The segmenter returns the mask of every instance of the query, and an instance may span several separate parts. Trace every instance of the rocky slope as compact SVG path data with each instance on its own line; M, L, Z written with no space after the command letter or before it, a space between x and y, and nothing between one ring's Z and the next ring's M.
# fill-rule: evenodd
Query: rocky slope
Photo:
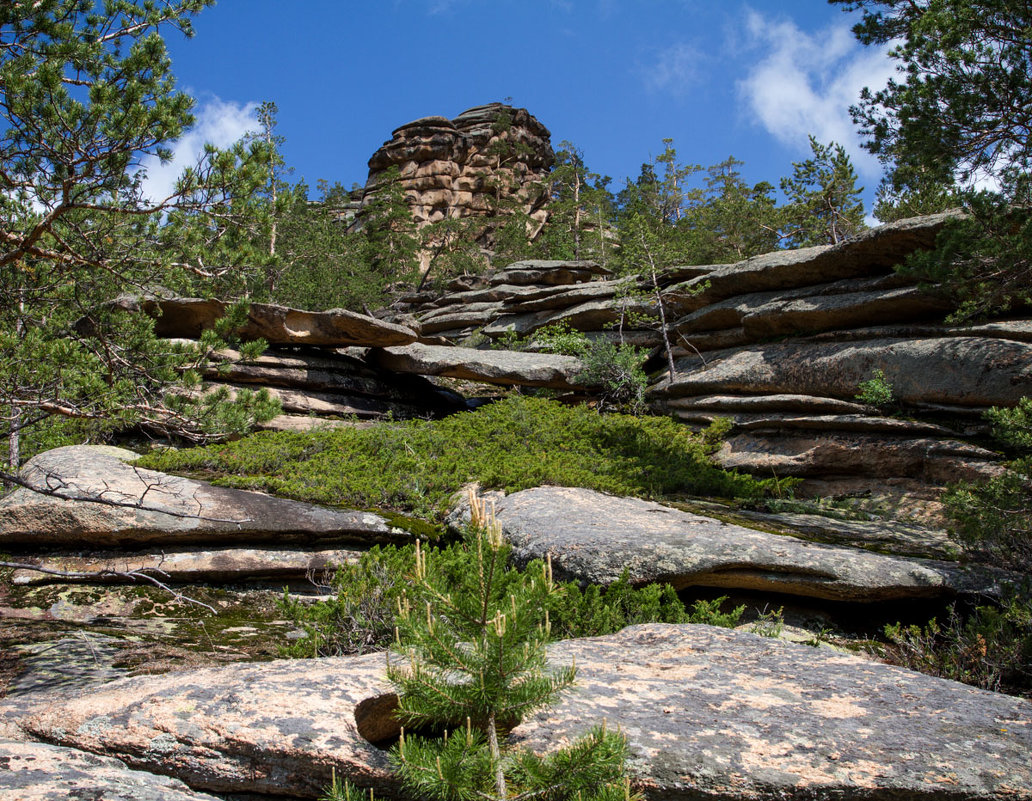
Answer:
M206 584L210 606L221 611L238 588L303 580L306 575L352 560L373 543L410 541L413 530L392 517L361 510L328 509L134 468L127 451L86 447L48 452L24 466L25 487L0 500L0 549L50 572L17 570L0 590L0 635L19 625L31 626L34 645L0 652L0 678L11 690L0 709L0 793L30 800L100 792L106 798L212 798L207 792L317 798L334 770L389 794L394 790L381 745L395 733L381 654L349 659L210 666L258 652L228 647L220 635L258 636L259 617L250 610L237 622L190 621L142 596L126 601L126 587L81 587L81 572L103 572L89 583L158 580L171 586ZM799 493L892 494L930 500L948 480L996 474L999 456L981 446L981 412L1032 394L1032 320L1020 316L963 327L943 324L944 299L891 270L908 253L931 244L944 216L887 225L836 247L774 253L731 265L673 268L662 279L675 362L672 375L657 358L649 398L652 409L699 428L719 416L734 421L721 462L759 475L802 478ZM831 651L702 626L644 626L606 637L555 644L552 659L577 662L580 684L560 705L524 722L514 733L521 743L542 751L604 719L628 733L637 779L649 798L1031 799L1032 706L1025 702ZM573 357L459 346L475 333L494 342L562 320L591 338L620 339L611 326L627 311L623 284L594 262L532 262L404 299L389 321L337 310L318 314L255 303L240 334L266 338L270 350L249 363L230 350L213 355L209 384L270 389L288 412L274 426L302 428L444 414L468 407L464 398L435 384L438 376L517 387L544 387L591 396ZM900 523L742 512L732 523L702 501L689 510L564 487L541 487L494 498L498 518L521 561L550 555L559 576L608 585L626 569L633 582L665 580L687 592L711 590L871 619L881 604L933 604L994 596L1004 573L961 565L943 532ZM196 338L226 311L220 302L180 298L122 299L124 308L154 314L167 338ZM183 639L207 666L162 676L125 677L128 650L160 652ZM623 332L624 340L653 348L663 340L652 303L635 299L642 328ZM875 407L855 397L878 370L893 393L892 408ZM290 624L270 616L262 620L282 642ZM141 657L147 669L168 669L151 654Z
M724 466L761 475L801 479L798 492L805 495L882 494L890 498L932 499L947 482L995 475L997 456L980 445L982 412L994 405L1010 406L1032 391L1032 320L1027 315L965 326L943 324L949 302L940 294L893 270L911 252L932 246L949 213L886 224L841 244L772 253L733 264L671 268L660 277L675 370L671 376L659 354L650 362L655 372L649 395L652 411L676 416L692 427L703 427L719 416L733 420L733 432L718 458ZM446 293L423 293L402 298L394 314L419 329L423 343L461 343L475 333L496 341L508 336L526 337L542 327L562 322L592 338L619 339L618 321L628 313L653 324L622 332L623 342L654 349L662 343L656 303L637 297L626 299L625 287L640 283L635 279L615 280L593 262L523 262L479 279L454 283ZM881 375L893 398L887 407L875 407L858 399L861 383Z

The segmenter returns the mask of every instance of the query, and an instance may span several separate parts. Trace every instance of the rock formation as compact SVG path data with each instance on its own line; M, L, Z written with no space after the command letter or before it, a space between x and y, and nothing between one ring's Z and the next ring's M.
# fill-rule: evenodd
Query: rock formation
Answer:
M513 558L521 565L550 555L557 578L605 586L617 581L625 570L633 585L665 581L678 589L705 586L737 591L756 591L858 603L892 600L953 597L961 594L992 595L999 578L987 570L961 567L955 563L888 555L849 547L818 543L732 524L639 499L614 497L581 488L539 487L510 494L492 493L488 496L504 535L513 546ZM452 515L464 515L463 503Z
M412 535L372 512L326 508L252 492L212 486L207 483L135 467L127 463L137 455L123 449L100 446L69 446L42 453L25 464L20 475L27 485L0 499L0 547L20 560L47 569L73 573L99 571L106 574L90 580L103 582L132 581L131 572L160 576L164 582L228 582L299 579L354 560L370 544L409 541ZM11 578L16 585L53 581L54 575L19 569Z
M540 185L554 161L549 131L525 109L494 103L469 109L452 120L440 116L426 117L400 126L369 161L369 174L362 202L367 205L381 187L385 173L393 167L398 169L400 186L408 200L416 224L420 226L444 219L495 214L499 208L515 206L540 222L545 219Z
M723 466L762 475L801 479L797 493L815 495L871 493L930 499L948 482L996 475L997 455L969 441L968 436L986 433L980 415L992 405L1010 406L1032 392L1032 320L1017 318L963 326L942 323L950 305L944 296L893 270L911 252L930 247L952 212L900 221L876 228L838 245L774 252L732 264L669 268L660 278L676 368L671 376L658 352L649 364L654 371L650 407L700 429L718 417L730 418L735 426L718 459ZM653 349L663 342L654 304L628 297L622 287L639 283L634 277L617 280L592 262L523 262L478 278L455 281L446 293L420 293L401 298L394 315L419 329L424 344L460 344L475 334L496 341L512 335L526 338L542 327L562 322L592 338L615 339ZM882 375L898 411L921 420L901 419L890 410L859 402L860 384ZM614 329L630 312L641 328L617 333Z
M849 799L933 798L946 800L1031 799L1032 706L1027 702L840 653L702 625L633 625L617 634L555 643L548 652L555 665L577 665L577 683L558 704L527 719L512 733L519 744L544 752L605 722L627 735L634 777L650 799L717 798L746 801L831 797ZM266 662L122 679L68 696L39 693L0 703L0 719L15 734L101 755L105 771L113 758L135 769L175 777L195 790L315 798L329 782L332 772L390 797L396 790L382 745L398 732L394 697L384 680L384 654L357 657ZM19 779L0 771L0 790Z

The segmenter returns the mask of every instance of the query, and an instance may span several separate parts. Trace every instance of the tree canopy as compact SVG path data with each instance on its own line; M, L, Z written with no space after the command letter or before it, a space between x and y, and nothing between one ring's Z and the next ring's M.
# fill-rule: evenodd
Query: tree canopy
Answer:
M946 226L935 252L913 258L909 268L949 291L957 302L956 320L1001 312L1032 302L1032 221L1027 211L1032 203L1030 130L1032 126L1032 6L1022 0L828 0L848 11L863 11L854 31L860 42L870 45L891 45L888 55L898 63L899 76L880 89L865 89L852 113L866 139L865 146L882 160L890 172L879 194L878 214L885 220L913 211L928 212L963 203L970 216Z
M37 435L56 418L90 427L137 423L194 437L244 426L272 409L253 405L240 417L231 418L254 400L246 395L236 407L216 395L200 401L183 392L169 393L170 383L194 383L205 348L176 348L156 341L149 321L117 314L108 303L120 292L186 285L191 274L210 275L199 248L179 247L179 254L193 258L173 259L162 242L189 219L197 238L227 230L235 220L236 200L262 179L260 152L254 148L222 153L210 148L167 197L146 197L143 168L148 158L168 159L169 145L192 124L192 98L176 89L161 30L174 29L191 36L191 18L212 0L155 3L126 0L16 0L0 6L0 380L0 434L10 441L9 462L16 467L23 433Z
M1029 136L1032 119L1032 6L1023 0L828 0L850 11L862 10L862 18L853 29L859 41L868 45L891 45L890 57L898 62L900 76L880 89L865 89L853 113L871 151L892 164L898 181L911 180L915 173L929 172L948 185L956 174L962 181L999 174L1008 167L1028 172L1032 158Z

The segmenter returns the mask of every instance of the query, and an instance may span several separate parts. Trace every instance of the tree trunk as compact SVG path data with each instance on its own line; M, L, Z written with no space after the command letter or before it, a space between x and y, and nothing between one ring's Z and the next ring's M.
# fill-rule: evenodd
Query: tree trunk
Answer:
M579 172L575 167L574 179L574 259L578 261L581 257L580 252L581 205L580 207L580 197L581 177Z
M12 405L11 412L11 427L8 439L8 462L12 472L17 473L21 461L20 450L20 430L22 414L21 409L16 405ZM15 322L15 336L20 340L24 335L25 325L23 316L25 296L24 289L18 288L18 301L19 315Z
M497 729L495 717L492 713L487 720L487 730L489 747L494 767L496 791L497 797L501 801L507 798L507 789L501 757L497 734Z

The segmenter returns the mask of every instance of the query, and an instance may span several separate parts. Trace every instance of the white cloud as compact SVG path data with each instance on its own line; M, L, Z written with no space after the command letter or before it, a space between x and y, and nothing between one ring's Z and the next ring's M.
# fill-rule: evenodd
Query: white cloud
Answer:
M143 182L144 196L156 201L167 197L172 191L176 180L185 167L195 164L206 143L222 148L227 147L241 138L244 134L257 128L256 111L259 103L252 102L239 104L214 97L202 104L195 113L196 121L193 127L170 147L174 157L168 162L163 164L155 157L151 156L144 159L141 166L146 175Z
M647 89L654 92L664 92L676 95L683 94L699 80L700 66L703 56L699 50L685 42L679 42L657 53L653 65L638 68Z
M847 109L857 102L862 87L881 88L895 70L884 49L862 47L855 41L847 22L811 33L804 32L791 20L770 18L750 9L745 22L745 29L753 50L763 47L764 55L749 70L746 78L739 82L738 89L750 112L765 129L781 142L808 152L808 137L811 133L824 144L834 140L846 148L860 173L875 176L880 174L880 166L874 157L860 148L860 140Z

